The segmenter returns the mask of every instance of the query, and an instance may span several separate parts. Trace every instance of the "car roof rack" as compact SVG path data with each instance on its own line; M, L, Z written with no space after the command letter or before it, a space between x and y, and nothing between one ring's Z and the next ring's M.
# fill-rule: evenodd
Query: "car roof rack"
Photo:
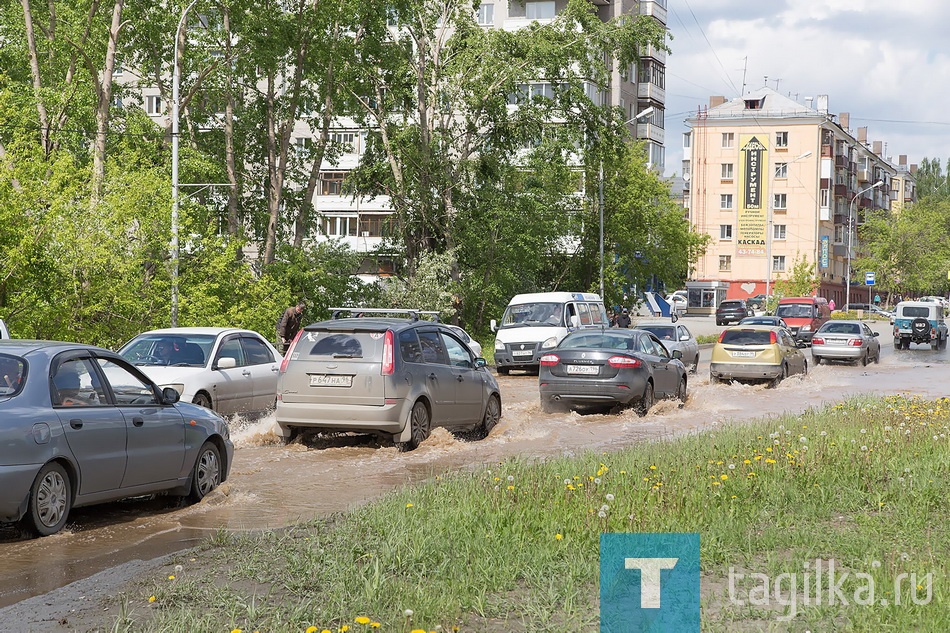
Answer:
M364 316L368 314L397 315L406 315L413 321L418 321L421 315L432 316L434 322L440 322L439 315L440 311L427 311L415 309L390 309L359 307L347 307L345 308L330 308L331 314L331 318L335 320L342 318L344 313L348 313L352 316Z

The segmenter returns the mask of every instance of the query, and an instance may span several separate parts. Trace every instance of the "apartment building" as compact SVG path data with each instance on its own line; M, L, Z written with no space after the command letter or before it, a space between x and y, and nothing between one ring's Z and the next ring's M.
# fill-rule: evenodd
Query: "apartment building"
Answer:
M711 312L724 299L748 298L761 293L771 293L775 281L785 277L798 259L813 264L820 279L818 294L843 305L846 292L845 279L850 256L856 256L861 247L856 231L871 210L891 211L914 200L913 166L907 169L904 155L896 167L883 154L882 141L868 142L866 128L851 131L849 113L830 114L826 95L800 103L766 87L732 100L717 96L686 122L691 129L684 137L685 156L683 171L687 186L684 199L693 228L711 236L710 246L690 276L689 309L697 313ZM868 302L869 288L852 273L851 302Z

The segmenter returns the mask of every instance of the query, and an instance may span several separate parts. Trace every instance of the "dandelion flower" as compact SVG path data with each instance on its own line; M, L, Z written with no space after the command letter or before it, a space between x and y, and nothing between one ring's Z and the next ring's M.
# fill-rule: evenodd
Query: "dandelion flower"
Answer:
M357 616L354 621L358 624L365 625L370 623L370 618L365 616Z
M150 603L154 603L157 599L155 595L153 595L148 598L148 602Z
M598 514L599 518L603 519L607 516L606 512L602 511L601 510Z
M609 493L605 495L605 497L607 501L613 501L615 497L614 496L613 494Z
M508 477L507 475L507 481L511 482L514 481L514 477L513 475L509 475Z
M408 618L413 616L413 611L410 609L406 609L404 612L404 616Z
M724 481L727 480L728 480L729 476L726 474L722 474L721 476L720 474L720 479Z
M306 629L305 633L316 633L318 630L316 626L310 626Z
M561 533L557 533L554 538L555 538L555 540L559 541L563 540L563 536Z
M174 580L175 578L175 576L173 575L169 575L168 578L170 580Z
M412 508L413 506L413 504L411 503L407 503L405 507L408 508Z

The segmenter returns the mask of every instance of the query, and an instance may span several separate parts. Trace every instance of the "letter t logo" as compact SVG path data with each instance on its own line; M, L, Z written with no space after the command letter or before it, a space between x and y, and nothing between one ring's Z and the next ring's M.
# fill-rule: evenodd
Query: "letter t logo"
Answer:
M675 558L624 558L625 569L639 569L641 573L640 589L641 599L641 608L659 609L661 605L661 589L660 582L661 570L674 568L679 559Z

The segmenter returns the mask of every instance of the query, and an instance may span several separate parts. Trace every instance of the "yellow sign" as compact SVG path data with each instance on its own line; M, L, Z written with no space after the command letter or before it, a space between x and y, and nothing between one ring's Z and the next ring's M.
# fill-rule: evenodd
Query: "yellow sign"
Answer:
M768 147L758 139L756 135L740 135L739 198L736 235L738 256L765 256L768 225Z

